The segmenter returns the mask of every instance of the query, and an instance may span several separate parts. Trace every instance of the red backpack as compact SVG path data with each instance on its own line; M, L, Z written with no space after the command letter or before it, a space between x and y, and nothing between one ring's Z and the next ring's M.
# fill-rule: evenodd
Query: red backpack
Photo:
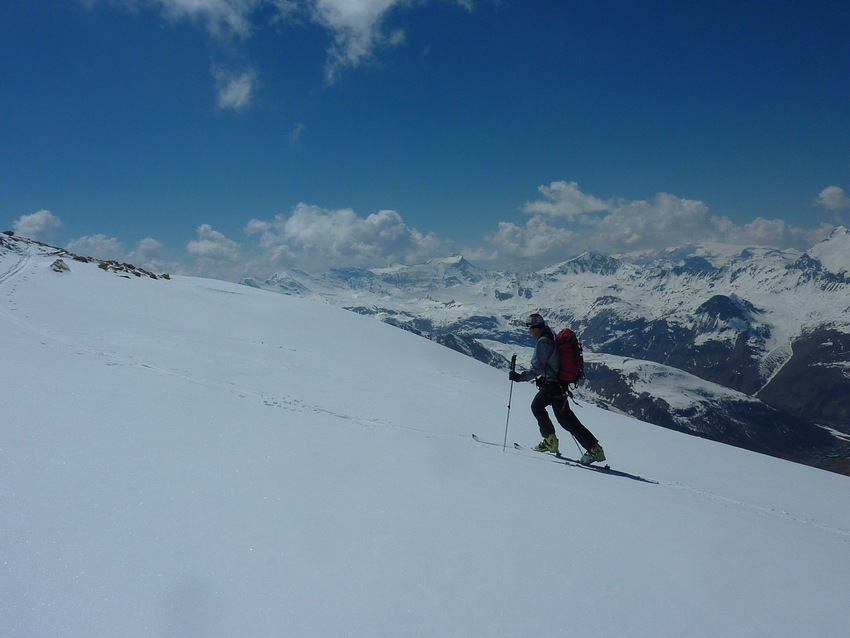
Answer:
M584 363L582 351L582 346L573 330L566 328L555 335L555 342L557 347L560 352L560 369L559 378L562 383L567 385L572 384L577 385L579 381L585 377L584 370Z

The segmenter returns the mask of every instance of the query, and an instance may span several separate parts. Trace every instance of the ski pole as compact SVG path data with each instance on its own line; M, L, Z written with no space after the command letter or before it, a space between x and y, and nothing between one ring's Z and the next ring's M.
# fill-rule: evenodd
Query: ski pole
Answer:
M579 454L584 454L584 453L575 436L571 434L575 444L578 449Z
M507 438L509 418L510 416L511 403L512 399L513 379L511 379L509 397L507 408L507 415L505 433L503 444L503 452L505 451ZM518 355L514 354L511 359L510 368L511 373L515 372L516 362L517 356Z

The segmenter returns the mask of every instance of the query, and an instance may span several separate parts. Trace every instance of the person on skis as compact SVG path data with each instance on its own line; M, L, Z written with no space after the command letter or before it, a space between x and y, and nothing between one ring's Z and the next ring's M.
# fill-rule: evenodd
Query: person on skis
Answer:
M559 425L569 432L586 451L579 461L585 465L605 461L605 454L598 440L581 422L570 408L566 391L558 378L561 364L554 333L539 313L529 315L526 323L529 333L535 338L536 343L531 362L531 369L521 373L512 370L509 375L510 381L535 381L539 390L531 404L531 411L537 421L543 440L532 448L536 451L559 453L559 442L552 422L546 408L551 405Z

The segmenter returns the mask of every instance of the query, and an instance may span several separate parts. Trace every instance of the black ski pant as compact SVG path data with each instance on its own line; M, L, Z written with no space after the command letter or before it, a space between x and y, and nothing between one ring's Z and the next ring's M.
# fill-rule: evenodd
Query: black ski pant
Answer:
M597 439L581 422L571 409L568 402L568 398L557 382L546 384L540 388L531 405L531 410L537 421L541 435L545 438L555 433L555 429L546 408L551 405L558 424L571 434L586 451L598 443Z

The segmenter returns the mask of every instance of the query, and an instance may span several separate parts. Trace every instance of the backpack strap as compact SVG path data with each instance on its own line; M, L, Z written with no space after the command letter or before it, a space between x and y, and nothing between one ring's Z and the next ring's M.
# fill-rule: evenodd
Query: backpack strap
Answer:
M541 336L541 338L549 337L553 344L552 351L544 364L544 377L547 366L551 372L555 374L555 369L550 363L556 355L560 358L559 347L555 331L550 328L548 335ZM556 379L560 384L563 390L564 385L557 377Z

